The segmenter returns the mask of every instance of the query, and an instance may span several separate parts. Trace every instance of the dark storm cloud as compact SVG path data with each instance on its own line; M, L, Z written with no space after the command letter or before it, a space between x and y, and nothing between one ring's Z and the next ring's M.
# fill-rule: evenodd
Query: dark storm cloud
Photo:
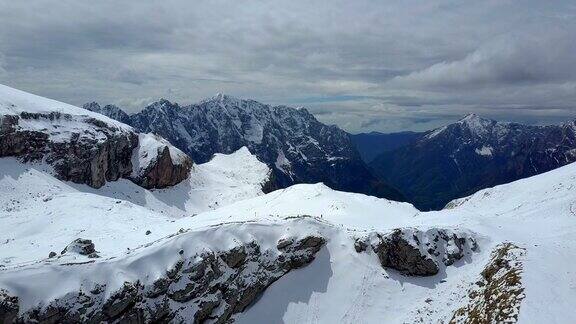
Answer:
M77 105L93 100L121 105L133 111L160 97L187 103L221 92L271 103L306 106L323 121L340 125L350 131L395 131L407 129L421 130L441 125L469 112L475 112L491 117L535 123L554 122L574 116L576 96L576 6L570 1L486 1L472 2L450 1L273 1L108 1L20 1L0 0L0 82Z

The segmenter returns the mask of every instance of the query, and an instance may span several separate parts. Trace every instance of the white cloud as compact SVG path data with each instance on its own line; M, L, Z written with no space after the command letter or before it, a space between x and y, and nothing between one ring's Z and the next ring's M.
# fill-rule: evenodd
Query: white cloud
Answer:
M133 112L150 98L164 97L186 104L221 92L271 103L309 106L328 122L333 122L354 132L370 126L373 130L392 131L404 129L421 129L457 116L461 112L482 111L495 116L512 106L528 115L541 117L533 107L548 108L559 118L569 116L574 110L575 95L570 93L576 65L574 61L576 27L572 16L576 11L569 0L550 0L454 2L450 0L331 1L281 0L272 2L256 0L215 0L211 1L157 0L136 3L107 0L88 3L71 0L48 2L41 0L20 1L0 0L0 50L6 56L0 72L1 81L9 85L78 105L94 100L104 103L123 103ZM343 103L338 100L316 103L298 98L340 98L351 97Z
M439 62L419 71L413 72L405 76L399 76L390 81L390 84L406 87L429 88L491 87L500 87L504 85L515 85L551 83L561 83L571 80L576 80L576 61L574 55L576 51L576 43L574 39L574 32L559 31L547 33L525 34L510 34L491 41L459 60Z

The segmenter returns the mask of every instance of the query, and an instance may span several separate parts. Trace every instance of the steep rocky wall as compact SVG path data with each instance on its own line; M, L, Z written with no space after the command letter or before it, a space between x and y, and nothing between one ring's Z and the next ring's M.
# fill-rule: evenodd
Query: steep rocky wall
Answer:
M168 146L164 146L158 153L157 158L149 165L136 177L132 176L131 179L136 183L145 188L163 188L175 185L188 177L192 164L191 158L186 157L185 161L179 162L173 161Z
M90 323L113 322L147 323L156 322L188 322L201 323L209 320L219 323L228 322L231 316L242 311L257 299L268 286L290 271L304 266L313 261L317 252L325 245L325 239L318 236L306 236L299 239L281 240L276 247L277 251L263 250L256 241L245 243L225 251L207 251L189 258L182 258L162 277L147 285L143 284L139 281L125 282L123 286L109 296L105 296L106 283L92 287L89 291L80 290L51 301L48 305L35 308L18 314L18 298L10 295L5 291L0 291L0 323L23 322L54 323L86 322Z
M170 158L169 149L166 145L158 158L152 161L145 173L136 178L132 178L132 153L139 145L139 135L128 128L120 128L93 117L72 115L57 112L41 113L32 113L22 112L17 115L0 115L0 157L16 157L25 162L34 161L43 161L51 165L59 179L86 184L95 188L101 187L108 181L115 181L121 178L134 179L136 183L148 188L161 188L179 183L188 176L192 161L189 159L175 164Z

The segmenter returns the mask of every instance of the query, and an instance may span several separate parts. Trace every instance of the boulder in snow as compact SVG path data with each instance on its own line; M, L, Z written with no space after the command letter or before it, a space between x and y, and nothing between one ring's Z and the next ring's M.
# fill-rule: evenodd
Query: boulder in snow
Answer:
M70 253L74 253L87 256L93 258L98 257L97 252L94 244L91 240L78 238L68 245L61 253L62 254Z
M370 244L373 252L377 254L380 262L383 267L397 270L406 275L415 276L429 276L437 274L442 266L448 266L472 252L477 250L477 244L474 238L466 233L455 232L447 229L432 229L424 232L416 229L406 228L402 229L396 229L392 232L387 234L373 233L364 238L357 239L355 243L356 252L364 252Z

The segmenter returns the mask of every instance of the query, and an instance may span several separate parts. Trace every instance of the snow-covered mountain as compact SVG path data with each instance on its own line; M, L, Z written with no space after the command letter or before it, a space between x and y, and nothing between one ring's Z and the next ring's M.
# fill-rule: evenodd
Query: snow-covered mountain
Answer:
M376 179L361 159L351 140L350 135L337 127L324 125L305 109L266 105L252 100L243 100L220 94L212 98L184 107L163 99L151 104L140 112L130 116L128 123L141 132L152 132L165 138L188 155L196 162L201 163L207 161L215 153L231 153L245 146L273 170L274 181L277 187L284 187L297 183L311 183L322 182L335 189L364 193L399 200L404 199L397 191ZM89 103L84 108L101 113L113 118L124 116L118 108Z
M370 166L387 181L401 190L408 200L420 208L427 209L431 208L436 209L441 208L450 200L471 194L481 189L542 173L576 161L576 121L570 121L560 125L542 126L531 126L514 123L499 122L470 114L457 122L434 130L427 133L416 141L392 152L388 152L375 159Z
M192 165L187 177L171 187L146 189L147 183L127 175L152 160L146 153L168 152L164 156L175 162L183 155L154 135L133 133L137 141L129 152L130 167L118 177L107 176L101 184L64 177L50 156L59 152L55 143L68 143L73 149L70 157L78 156L79 137L94 138L94 151L99 152L100 143L109 143L104 159L94 159L93 170L107 170L116 158L110 155L122 141L110 142L110 134L132 134L133 128L74 107L1 87L0 102L3 130L0 137L4 154L0 162L0 323L27 322L52 323L86 322L133 323L173 322L220 323L280 323L575 323L576 277L572 264L576 256L576 223L575 212L576 163L542 174L478 192L468 197L453 201L442 211L420 212L410 204L354 193L336 191L323 184L299 184L265 194L262 189L268 186L271 170L244 147L230 155L216 154L208 163ZM21 139L33 136L48 138L47 144L22 151ZM28 114L38 114L40 122L29 122ZM43 155L30 160L31 153ZM164 162L149 162L156 167Z
M0 190L11 195L2 195L1 234L6 239L0 252L0 317L5 321L16 316L23 321L163 321L208 322L233 318L240 324L261 321L295 323L321 322L410 323L455 322L566 323L576 321L571 305L576 298L576 274L570 270L576 247L572 238L576 233L573 211L576 165L572 164L544 174L480 192L468 198L456 201L443 211L422 213L409 205L357 194L335 191L323 185L302 184L192 216L177 217L123 199L121 185L113 191L63 182L44 172L39 164L30 165L6 157L1 162L6 174L0 181Z

